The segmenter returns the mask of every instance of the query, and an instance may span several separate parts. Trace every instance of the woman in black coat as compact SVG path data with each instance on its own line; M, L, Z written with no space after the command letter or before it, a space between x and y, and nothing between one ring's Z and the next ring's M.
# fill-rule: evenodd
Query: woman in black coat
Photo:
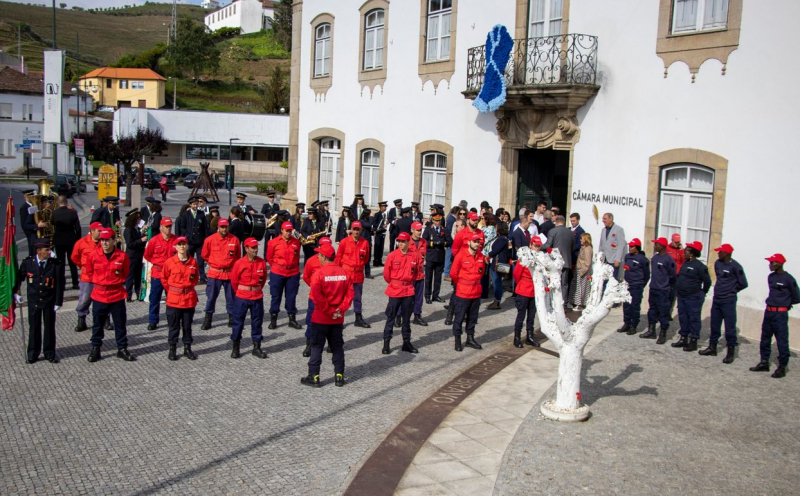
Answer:
M501 309L500 303L503 293L503 278L504 274L496 271L497 263L510 264L511 252L509 246L509 226L504 222L497 223L497 235L492 243L489 255L491 258L489 266L492 282L494 289L493 294L494 300L486 309Z
M353 217L349 206L344 206L342 210L342 215L341 215L337 224L335 241L338 243L343 239L349 236L350 227L351 223L355 220Z
M372 253L373 245L373 237L371 219L371 210L365 207L359 220L362 224L361 237L365 239L368 243L370 253ZM369 262L365 264L365 276L371 279L371 265Z
M126 254L130 260L130 271L126 279L125 286L127 294L127 301L130 302L134 294L139 295L141 290L143 263L143 259L147 238L146 232L143 234L139 226L141 215L138 209L134 209L126 214L123 235L126 247Z

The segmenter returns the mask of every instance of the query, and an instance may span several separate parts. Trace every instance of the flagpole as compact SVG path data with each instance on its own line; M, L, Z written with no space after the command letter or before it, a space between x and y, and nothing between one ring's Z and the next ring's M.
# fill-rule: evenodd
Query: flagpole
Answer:
M21 333L23 347L23 351L25 356L25 360L27 361L27 348L25 340L25 336L24 332L25 330L24 317L24 313L21 304L19 308L20 310Z

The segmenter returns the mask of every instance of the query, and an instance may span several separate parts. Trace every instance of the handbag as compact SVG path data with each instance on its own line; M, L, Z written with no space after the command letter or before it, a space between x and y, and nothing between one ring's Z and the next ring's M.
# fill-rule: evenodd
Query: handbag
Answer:
M497 273L504 274L509 274L511 270L511 268L510 264L498 262L496 262L495 266L495 270Z

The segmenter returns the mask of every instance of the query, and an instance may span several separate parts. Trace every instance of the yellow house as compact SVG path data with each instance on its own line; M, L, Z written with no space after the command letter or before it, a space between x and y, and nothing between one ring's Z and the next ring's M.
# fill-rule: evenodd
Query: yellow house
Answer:
M95 70L79 78L81 82L81 87L88 86L87 91L94 99L99 106L124 107L135 107L157 109L165 106L165 87L166 79L152 70L144 68L116 68L104 67Z

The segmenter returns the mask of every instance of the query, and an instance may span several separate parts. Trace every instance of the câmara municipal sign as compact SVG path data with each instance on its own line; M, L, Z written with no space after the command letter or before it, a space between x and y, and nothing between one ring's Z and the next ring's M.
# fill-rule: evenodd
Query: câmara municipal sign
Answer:
M641 198L634 197L605 194L602 195L594 193L584 192L578 190L572 193L572 201L582 201L612 205L626 206L642 208L644 204Z

